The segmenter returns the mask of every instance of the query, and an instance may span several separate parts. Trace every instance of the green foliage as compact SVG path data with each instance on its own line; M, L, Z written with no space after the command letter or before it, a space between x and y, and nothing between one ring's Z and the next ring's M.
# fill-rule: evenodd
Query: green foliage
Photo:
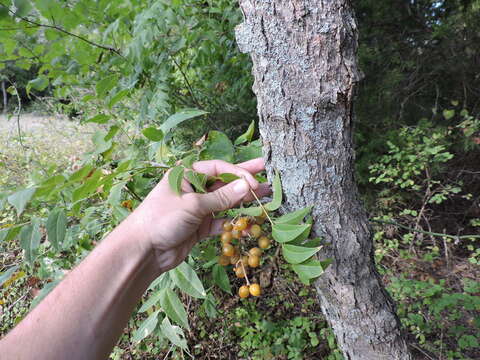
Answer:
M1 264L2 300L15 303L2 319L3 333L23 318L27 308L13 296L25 297L26 280L39 279L40 294L34 299L33 307L110 230L130 213L168 168L175 168L170 182L179 193L183 175L201 193L210 181L234 182L232 174L220 174L215 180L189 170L195 160L221 158L235 163L262 156L262 143L254 138L255 101L251 90L250 59L236 49L232 28L242 19L236 3L223 0L200 2L154 0L114 2L86 0L73 1L18 0L5 2L16 15L0 4L0 66L2 79L14 84L23 100L48 93L55 98L55 107L80 118L82 122L95 127L91 150L66 168L66 161L59 167L50 160L64 155L66 146L58 139L50 141L43 151L24 149L25 157L16 157L10 164L2 157L0 166L16 167L16 177L8 178L0 172L2 220L0 238L3 252L23 253L29 265ZM450 212L462 214L444 227L453 234L475 229L477 214L467 214L477 189L474 181L464 182L463 165L476 162L478 152L480 124L478 119L476 59L478 44L478 1L413 1L401 7L391 2L364 0L355 3L360 21L360 63L367 76L359 91L357 136L360 180L369 190L372 213L382 219L394 219L414 229L440 228L447 216L432 216L441 208L448 211L454 199L462 204ZM201 310L210 316L216 316L218 302L210 285L214 284L227 293L233 288L224 269L215 264L216 255L211 246L194 248L192 258L205 266L192 267L190 262L156 280L132 322L134 347L128 346L134 357L148 351L153 357L174 343L173 357L187 350L187 336L179 326L188 327L186 311L178 295L180 291L202 300ZM464 277L463 292L452 285L396 277L389 288L399 303L402 322L430 350L452 359L465 358L478 347L478 319L465 323L478 308L478 285ZM301 317L278 322L265 320L254 311L237 311L246 324L235 328L241 338L240 346L245 354L261 359L277 353L298 359L322 337L328 341L331 351L324 358L341 359L330 329L314 327L309 319ZM478 266L480 254L476 240L460 241L424 235L390 226L375 232L375 255L384 276L391 277L395 266L418 260L430 265L445 258L447 262L465 253L471 266ZM308 240L311 226L310 207L272 219L272 231L290 268L304 284L319 276L328 265L312 257L321 248L319 239ZM283 201L279 175L275 175L273 202L262 205L270 211L277 210ZM264 210L258 205L227 213L257 216ZM416 125L422 115L432 119ZM40 26L19 19L24 16ZM71 155L84 154L83 147ZM121 356L120 349L111 356Z
M296 317L290 320L286 320L278 322L269 321L252 306L247 309L243 308L237 308L235 315L237 320L244 325L235 328L236 335L242 339L239 344L240 348L239 356L254 359L274 359L283 354L288 359L303 359L303 354L314 349L320 342L317 330L309 317Z
M398 304L398 314L405 327L416 336L419 342L433 352L441 352L441 348L447 343L454 342L449 347L455 350L449 350L445 353L448 359L469 359L463 351L479 348L479 340L478 335L480 328L480 319L479 315L480 305L480 297L473 295L480 290L480 283L469 279L464 279L463 292L452 293L448 292L444 279L438 282L430 281L426 282L407 279L401 277L392 279L389 290ZM465 319L472 325L470 329L461 324L461 319ZM442 333L442 337L438 338L437 333Z

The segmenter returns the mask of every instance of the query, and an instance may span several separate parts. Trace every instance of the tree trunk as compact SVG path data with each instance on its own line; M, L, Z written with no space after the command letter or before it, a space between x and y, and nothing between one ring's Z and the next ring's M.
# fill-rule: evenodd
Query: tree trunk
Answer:
M269 177L274 169L280 171L285 195L284 210L289 211L314 204L312 215L314 219L313 234L324 238L328 244L321 257L333 258L334 262L315 283L324 315L331 325L346 359L378 360L383 359L412 359L401 333L393 302L383 287L374 265L372 240L365 211L359 201L354 178L354 153L352 145L353 101L355 84L362 78L356 62L357 42L357 28L350 2L346 0L277 0L239 0L245 21L236 28L237 41L241 50L250 54L253 60L254 90L258 100L259 125Z

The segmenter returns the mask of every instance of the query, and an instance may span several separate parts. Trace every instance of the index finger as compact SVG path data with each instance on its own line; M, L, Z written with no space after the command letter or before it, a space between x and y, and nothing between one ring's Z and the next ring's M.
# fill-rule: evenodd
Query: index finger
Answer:
M234 165L230 163L220 160L208 160L204 161L195 162L192 166L195 171L206 174L210 176L217 176L223 173L231 173L240 177L243 177L249 184L252 189L257 189L259 185L258 181L254 178L252 174L249 170L254 170L260 167L260 165L255 163L247 164L250 162L242 163L244 167L238 165Z

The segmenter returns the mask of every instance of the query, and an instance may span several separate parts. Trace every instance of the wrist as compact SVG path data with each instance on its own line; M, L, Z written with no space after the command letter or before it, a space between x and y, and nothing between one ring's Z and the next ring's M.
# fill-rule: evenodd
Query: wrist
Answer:
M140 228L136 226L131 216L126 219L111 232L105 240L114 242L120 249L120 253L124 255L129 264L129 267L133 265L139 272L139 276L152 281L160 275L155 258L155 254L152 248L151 243L147 238L144 231Z

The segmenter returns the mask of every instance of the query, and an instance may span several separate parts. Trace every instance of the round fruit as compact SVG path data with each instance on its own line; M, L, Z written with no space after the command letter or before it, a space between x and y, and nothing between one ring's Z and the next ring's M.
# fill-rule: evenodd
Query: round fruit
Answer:
M261 288L259 284L253 283L255 284L251 284L249 288L249 291L252 296L260 296L261 294Z
M241 299L242 298L246 298L250 295L250 291L248 286L246 285L244 285L240 287L238 293Z
M245 273L242 267L240 266L235 268L235 273L238 278L243 278L245 277Z
M230 258L224 255L221 255L218 259L218 263L223 266L227 266L226 265L230 264Z
M240 239L242 236L242 232L239 230L237 230L233 229L231 233L233 238L236 239Z
M261 235L262 231L260 226L256 224L252 225L249 231L251 235L255 238L257 238Z
M249 254L252 255L260 257L262 254L262 250L257 247L255 247L249 250Z
M267 237L266 236L262 236L258 241L258 244L261 249L265 249L269 247L270 245L270 239Z
M248 265L248 260L249 256L245 255L241 257L241 260L244 266L247 267Z
M227 232L223 232L221 236L221 240L222 244L229 243L232 239L233 237L231 232L225 231Z
M231 222L227 220L223 224L223 230L227 232L230 232L233 228L233 226Z
M246 229L248 225L248 218L244 217L242 217L238 219L233 227L234 230L238 230L241 231Z
M260 263L260 257L255 255L250 255L248 259L248 265L253 268L258 267Z
M228 243L223 245L222 250L223 255L230 257L234 255L235 251L234 247L230 244Z
M238 254L234 253L235 254L230 257L230 264L235 265L240 260L240 256Z

